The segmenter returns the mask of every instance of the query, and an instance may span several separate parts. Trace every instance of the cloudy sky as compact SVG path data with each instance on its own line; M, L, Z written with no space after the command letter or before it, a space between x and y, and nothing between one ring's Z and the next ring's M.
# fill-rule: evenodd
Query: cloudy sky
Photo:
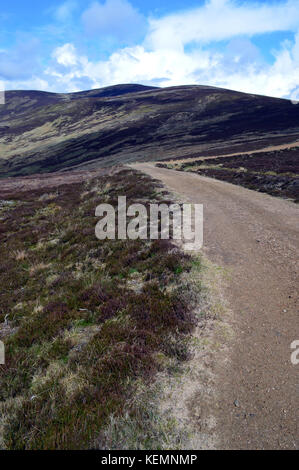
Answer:
M2 3L0 10L0 80L4 82L6 89L35 89L62 92L76 91L122 83L137 83L154 85L163 87L184 84L208 84L243 91L295 99L299 99L299 0L99 0L95 1L81 0L11 0Z

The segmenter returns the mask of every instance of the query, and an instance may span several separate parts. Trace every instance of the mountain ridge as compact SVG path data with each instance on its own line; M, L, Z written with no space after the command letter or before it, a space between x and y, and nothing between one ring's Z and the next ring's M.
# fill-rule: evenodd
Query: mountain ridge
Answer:
M37 91L6 91L6 104L0 107L0 176L5 177L57 171L71 168L102 167L135 161L157 160L195 153L210 152L215 149L221 153L233 150L259 148L268 145L292 142L299 138L299 107L287 100L256 95L204 85L189 85L165 88L148 87L136 84L124 84L98 89L66 94Z

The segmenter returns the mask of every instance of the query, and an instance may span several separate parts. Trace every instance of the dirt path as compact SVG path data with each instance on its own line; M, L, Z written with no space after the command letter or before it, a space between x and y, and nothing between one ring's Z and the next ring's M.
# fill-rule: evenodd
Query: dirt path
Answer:
M277 151L287 149L294 148L299 146L299 140L292 143L270 146L255 150L237 152L220 155L215 152L214 156L209 155L209 156L190 157L186 158L181 158L177 160L173 159L165 160L161 160L160 163L183 163L201 160L206 160L210 159L226 157L260 153L273 151Z
M217 433L220 448L231 449L299 449L298 413L299 407L299 366L292 365L290 359L291 352L290 345L292 341L299 340L299 325L297 296L298 280L297 272L299 229L298 207L293 203L223 182L193 174L158 168L147 162L132 166L160 180L171 190L181 195L182 200L204 204L204 250L210 260L228 269L230 274L226 294L235 318L232 326L235 331L235 338L231 347L231 360L217 369L217 380L221 399L214 405L217 422Z

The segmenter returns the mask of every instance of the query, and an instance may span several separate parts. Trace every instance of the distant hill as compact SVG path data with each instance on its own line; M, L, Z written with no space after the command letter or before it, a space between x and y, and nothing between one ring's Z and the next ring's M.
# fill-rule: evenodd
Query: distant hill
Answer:
M6 91L6 104L0 107L0 177L57 171L72 167L91 168L133 161L158 160L172 157L245 151L272 145L296 141L299 137L299 107L286 100L248 94L206 86L186 86L159 88L128 84L69 94L59 94L36 91Z

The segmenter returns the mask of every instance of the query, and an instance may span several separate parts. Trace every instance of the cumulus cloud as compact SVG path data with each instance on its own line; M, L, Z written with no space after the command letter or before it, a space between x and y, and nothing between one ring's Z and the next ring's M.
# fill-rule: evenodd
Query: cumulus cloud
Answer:
M140 38L145 31L146 25L146 19L126 0L106 0L104 3L94 2L83 12L82 19L85 29L88 34L106 36L111 36L127 43Z
M74 46L73 44L68 43L60 47L58 47L53 51L52 56L55 60L56 58L57 63L66 67L70 66L74 66L78 64L79 60Z
M83 80L88 77L93 88L114 84L131 82L138 83L154 84L160 86L171 86L183 84L208 84L247 92L264 94L281 97L291 96L298 87L299 67L299 32L293 42L284 43L281 49L277 51L274 63L269 65L260 60L258 50L249 42L244 40L243 47L240 52L236 44L229 44L228 48L230 52L227 56L225 50L222 54L205 50L193 50L189 52L171 49L146 50L144 46L137 46L124 48L112 54L108 60L95 62L88 60L87 56L79 55L73 45L69 44L56 49L53 55L56 59L58 64L62 65L67 69L58 73L55 65L47 71L49 76L55 76L58 83L68 87L71 92L72 84L78 83L78 79ZM242 51L244 47L251 53L253 61L242 58Z
M119 34L119 47L105 60L91 59L87 52L78 52L74 41L67 41L53 50L51 60L45 70L41 71L39 78L47 83L47 89L54 91L74 91L128 82L168 86L186 84L206 84L248 92L297 99L299 95L299 17L298 0L285 0L271 5L251 2L242 3L231 0L209 0L199 8L158 18L149 18L147 34L142 42L122 44L122 38L129 37L127 29L144 22L144 18L125 0L106 0L106 3L93 2L83 14L82 19L86 29L100 38L112 34ZM272 63L266 62L260 50L252 41L253 35L278 31L287 31L293 33L293 39L277 44ZM33 82L28 79L26 88L30 87ZM32 80L38 79L36 73ZM94 49L97 43L94 39Z

